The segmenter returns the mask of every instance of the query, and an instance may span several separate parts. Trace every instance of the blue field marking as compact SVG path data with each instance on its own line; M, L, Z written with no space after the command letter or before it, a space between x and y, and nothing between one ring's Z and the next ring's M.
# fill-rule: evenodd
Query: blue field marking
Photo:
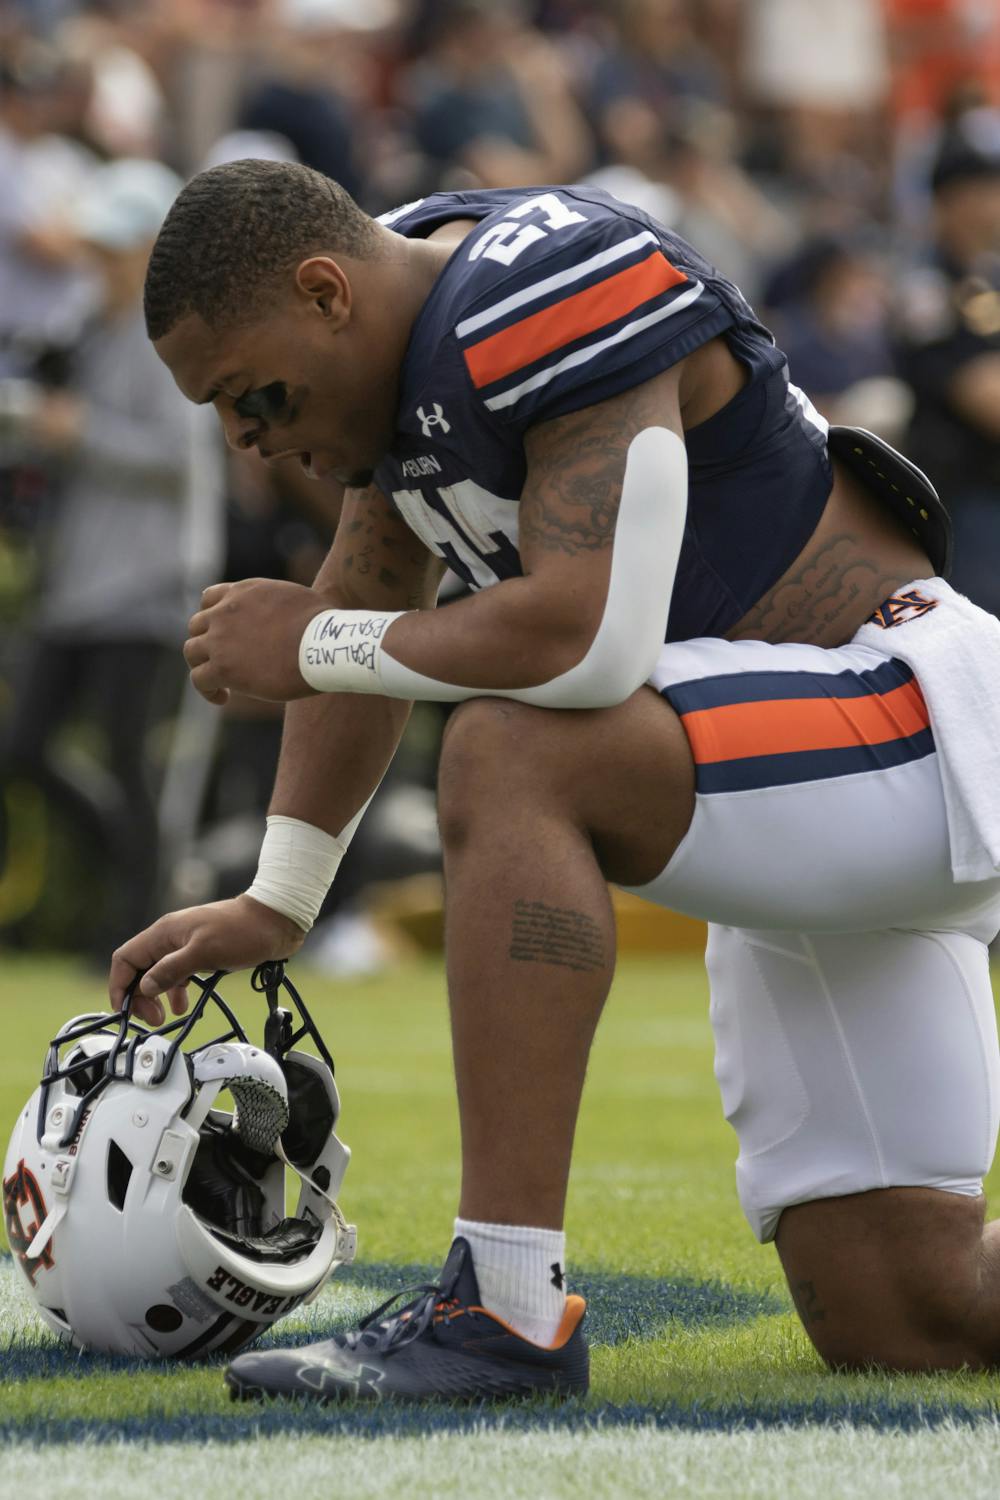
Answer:
M590 1403L573 1398L558 1406L543 1402L513 1406L358 1405L328 1406L285 1404L243 1408L230 1417L217 1414L135 1417L126 1415L111 1419L35 1419L21 1423L0 1421L0 1444L158 1443L184 1445L218 1442L238 1443L283 1435L379 1438L463 1434L487 1431L498 1435L545 1431L587 1433L622 1429L719 1433L824 1426L849 1426L889 1434L933 1430L946 1425L970 1428L1000 1425L1000 1406L910 1402L890 1403L879 1399L750 1405L665 1402L659 1405Z
M625 1275L596 1271L572 1277L572 1288L588 1299L587 1330L591 1345L615 1345L629 1338L647 1340L657 1337L671 1322L687 1327L725 1326L787 1311L787 1306L770 1294L736 1289L718 1282ZM2 1350L2 1371L5 1382L127 1373L151 1368L154 1362L73 1351L46 1334L42 1344L13 1340ZM330 1286L347 1285L371 1289L372 1308L394 1292L434 1280L438 1267L381 1263L365 1263L341 1269ZM356 1325L355 1310L337 1312L333 1297L329 1315L315 1320L307 1330L290 1330L280 1322L260 1340L260 1347L271 1345L291 1347L313 1342ZM202 1367L226 1362L207 1360Z

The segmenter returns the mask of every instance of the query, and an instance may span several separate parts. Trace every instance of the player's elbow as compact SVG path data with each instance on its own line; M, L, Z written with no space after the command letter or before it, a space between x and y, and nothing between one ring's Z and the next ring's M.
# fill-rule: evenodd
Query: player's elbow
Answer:
M624 702L646 682L655 667L663 641L663 621L656 615L644 621L605 619L582 649L578 648L573 664L539 685L512 696L541 707L590 709L614 707Z
M621 669L583 674L570 686L560 683L554 685L550 694L545 695L543 689L531 700L538 705L559 708L598 709L615 707L625 702L646 680L644 675Z
M623 703L647 682L654 669L663 643L661 637L655 636L643 642L632 639L620 641L618 649L602 650L598 659L587 661L578 683L578 694L588 700L586 706L594 708L613 707Z

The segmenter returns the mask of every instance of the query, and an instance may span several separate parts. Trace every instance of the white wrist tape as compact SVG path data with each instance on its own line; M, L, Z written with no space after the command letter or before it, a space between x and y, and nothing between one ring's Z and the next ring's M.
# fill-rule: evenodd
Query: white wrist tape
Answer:
M389 695L382 685L379 671L383 637L388 627L403 612L385 613L345 609L330 609L314 616L302 636L299 649L299 668L302 676L309 685L322 692L340 691Z
M668 428L650 427L637 434L629 446L614 537L608 591L602 619L592 643L580 662L544 684L521 688L468 687L439 681L404 666L384 646L385 632L398 615L331 609L312 619L301 640L299 662L303 679L320 691L371 692L394 698L451 702L482 696L504 697L544 707L587 708L610 706L624 701L650 677L665 639L669 609L684 534L687 506L687 459L683 441Z
M245 894L290 918L307 933L312 927L343 857L367 807L368 802L336 837L304 821L279 815L268 816L256 876Z

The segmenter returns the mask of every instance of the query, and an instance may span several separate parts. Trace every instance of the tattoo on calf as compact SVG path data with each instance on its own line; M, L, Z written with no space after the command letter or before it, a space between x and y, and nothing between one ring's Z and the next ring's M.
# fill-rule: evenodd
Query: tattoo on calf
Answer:
M822 1306L815 1285L812 1281L804 1280L792 1283L791 1288L793 1300L802 1322L806 1325L825 1319L827 1310Z
M584 912L555 907L539 901L516 900L514 904L509 955L513 961L542 963L572 969L578 972L591 972L604 968L606 963L604 940L598 923Z

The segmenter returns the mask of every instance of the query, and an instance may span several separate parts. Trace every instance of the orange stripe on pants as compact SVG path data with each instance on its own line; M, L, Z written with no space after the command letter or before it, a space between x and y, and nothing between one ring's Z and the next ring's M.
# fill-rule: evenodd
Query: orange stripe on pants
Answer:
M914 680L884 694L855 698L813 698L774 700L722 706L689 712L681 717L696 763L702 764L757 756L883 743L916 734L929 726L929 715L921 691Z

